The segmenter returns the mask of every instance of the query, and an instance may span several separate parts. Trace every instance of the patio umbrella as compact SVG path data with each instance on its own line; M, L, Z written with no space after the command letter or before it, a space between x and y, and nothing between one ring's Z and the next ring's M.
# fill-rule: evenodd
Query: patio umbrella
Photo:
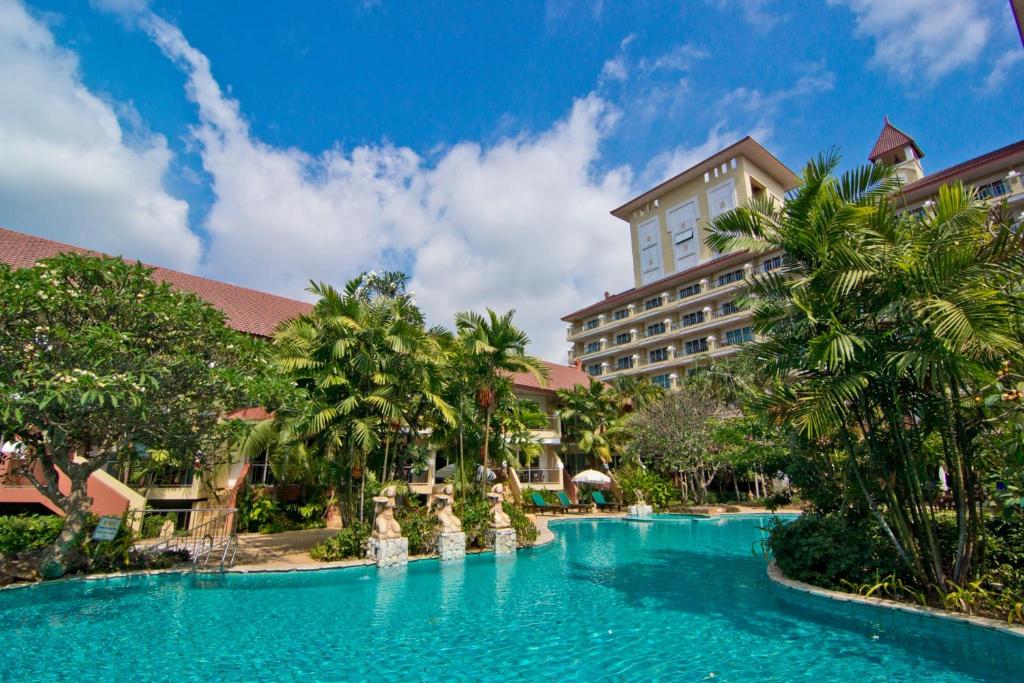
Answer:
M611 479L608 475L592 469L588 469L579 473L572 478L573 482L580 484L585 484L597 486L603 485L607 485L611 483Z

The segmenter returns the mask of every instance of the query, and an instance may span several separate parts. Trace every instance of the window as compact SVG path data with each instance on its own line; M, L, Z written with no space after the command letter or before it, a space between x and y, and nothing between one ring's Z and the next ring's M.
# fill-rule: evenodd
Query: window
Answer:
M650 310L662 306L662 298L659 296L654 298L646 300L644 304L644 310Z
M664 389L669 389L671 386L671 379L669 374L659 374L661 375L652 376L651 379L652 383Z
M684 327L703 323L705 319L703 311L697 311L681 316L681 325Z
M616 335L614 339L615 345L620 345L628 343L631 341L631 335L629 332L625 332Z
M753 339L751 327L748 327L727 331L725 341L726 345L734 345L750 341Z
M586 330L596 329L599 325L599 319L596 318L586 321L584 328Z
M273 473L269 465L267 455L262 453L251 461L248 473L248 483L255 485L271 485L275 483Z
M616 365L616 369L620 370L633 368L634 366L633 358L629 356L617 358Z
M695 283L679 290L678 294L678 298L681 299L687 298L701 293L701 286L699 283Z
M591 353L596 352L600 350L600 341L595 341L587 344L585 348L585 353Z
M978 186L976 190L978 199L986 199L1001 196L1010 192L1008 184L1005 180L999 180L997 181Z
M723 304L719 312L721 316L725 316L740 312L742 310L733 302L728 302Z
M602 368L600 364L593 364L588 366L586 370L589 375L593 376L597 376L601 374L601 370Z
M665 322L660 322L654 324L648 325L646 331L646 336L652 336L664 333L665 331Z
M782 266L783 261L782 256L776 256L763 262L762 267L763 272L767 273L778 268Z
M667 347L662 348L651 350L648 355L649 362L652 363L662 362L668 360L669 355L669 351Z
M685 342L685 353L688 355L698 353L707 352L709 347L708 346L707 337L697 339Z
M625 308L617 310L613 313L613 320L620 320L628 317L629 313L628 309Z
M735 282L742 281L744 278L744 273L742 268L719 276L717 282L718 286L723 286Z

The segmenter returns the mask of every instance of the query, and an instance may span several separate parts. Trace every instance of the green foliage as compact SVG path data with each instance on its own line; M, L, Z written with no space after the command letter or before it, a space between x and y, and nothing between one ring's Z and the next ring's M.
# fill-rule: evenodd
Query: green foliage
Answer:
M401 526L403 536L409 539L409 555L429 555L437 552L438 536L440 532L439 523L435 515L424 506L414 506L406 505L399 508L396 515L397 520Z
M226 456L225 442L237 434L237 423L222 421L221 416L238 407L260 404L259 389L266 366L262 343L227 327L224 314L192 294L182 293L154 280L150 269L118 259L64 253L19 270L0 266L0 433L17 435L26 446L23 471L41 493L66 513L66 530L55 542L44 573L53 577L64 572L61 558L71 547L69 536L78 530L87 511L86 482L90 474L111 460L145 459L153 452L166 453L173 466L211 467ZM63 495L56 484L59 470L71 481L71 492Z
M335 535L313 546L309 552L312 559L325 562L356 558L360 559L366 557L367 545L372 529L369 523L356 522L341 530Z
M842 477L852 481L856 496L845 490L839 498L868 509L917 585L945 586L948 580L962 587L977 579L982 508L981 483L987 479L982 455L986 434L1024 424L1017 412L1020 380L1005 373L1024 359L1020 290L1024 267L1024 240L1008 211L992 210L959 183L939 188L934 201L919 214L905 212L892 169L871 165L836 176L840 155L832 150L807 164L802 183L784 204L756 200L714 219L708 243L719 252L746 248L755 253L786 252L784 267L749 277L741 302L751 307L756 338L740 351L766 390L747 397L744 407L774 425L795 431L808 443L821 442L828 450L844 450ZM935 494L933 481L940 463L946 468L955 496L958 543L942 548L929 507Z
M162 529L165 522L169 521L175 524L176 518L173 513L166 513L162 515L153 515L149 514L145 515L142 522L139 537L145 539L149 539L158 537Z
M874 584L882 577L892 575L905 575L895 554L878 532L877 527L864 519L845 519L837 515L823 516L811 513L791 521L776 520L768 533L767 546L779 567L788 578L832 589L843 590L851 585Z
M274 489L264 486L246 486L239 494L236 504L238 508L236 528L241 532L277 533L285 531L319 528L323 528L326 523L324 516L326 509L326 501L322 494L313 495L303 503L282 505L276 496Z
M0 554L13 556L23 552L35 550L48 546L55 541L63 527L64 518L54 515L17 515L19 516L0 516Z
M488 547L487 531L490 519L489 508L486 500L477 495L469 498L457 498L454 508L454 513L462 521L462 529L466 536L467 549Z
M517 547L526 547L534 545L538 536L538 530L521 507L506 500L503 504L503 510L509 515L513 529L517 532Z
M625 503L635 503L638 499L638 493L642 495L644 500L656 509L663 510L676 503L680 502L680 491L665 477L655 472L635 464L628 464L617 469L614 473L614 477L617 484L622 491Z
M626 432L620 419L622 411L622 396L603 382L591 378L588 386L577 385L569 389L558 389L556 394L560 407L558 411L561 420L563 440L567 448L578 449L581 453L589 455L604 463L610 462L613 455L621 453L624 446Z

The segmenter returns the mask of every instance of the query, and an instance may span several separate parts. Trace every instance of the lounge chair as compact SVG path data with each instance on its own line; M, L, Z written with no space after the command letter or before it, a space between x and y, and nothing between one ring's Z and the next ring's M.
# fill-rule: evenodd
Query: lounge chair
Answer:
M556 494L560 502L567 510L571 510L580 513L584 512L590 509L590 505L579 503L572 503L567 494L563 491L558 491Z
M532 503L530 506L531 509L537 511L538 513L549 512L552 514L559 513L564 513L568 510L564 505L558 504L548 504L540 493L534 491L531 495Z
M602 492L598 491L592 491L591 496L593 501L598 507L601 510L611 509L620 510L624 509L624 504L614 501L609 501L605 499Z

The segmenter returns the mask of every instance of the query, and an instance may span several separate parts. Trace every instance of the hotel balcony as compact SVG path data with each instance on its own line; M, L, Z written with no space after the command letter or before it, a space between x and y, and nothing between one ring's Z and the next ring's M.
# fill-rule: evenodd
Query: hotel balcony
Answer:
M734 319L739 319L748 314L748 309L730 305L712 309L708 307L695 313L701 313L695 319L684 321L673 321L667 318L661 330L649 332L645 330L636 332L628 341L617 342L613 339L597 350L587 351L577 354L570 352L570 358L579 360L584 363L606 356L620 355L624 351L638 347L653 339L675 340L687 333L703 331Z
M612 306L604 313L580 325L575 325L567 328L566 337L568 341L577 342L597 334L607 334L610 330L627 325L636 324L655 319L661 315L703 302L708 299L739 288L754 270L752 265L748 264L740 268L736 268L712 278L703 278L696 282L682 283L673 287L674 293L665 292L658 297L650 297L648 301L659 297L660 303L646 308L642 301L619 306L618 310L626 309L626 315L614 318ZM779 266L778 262L770 257L757 266L759 272L768 272ZM693 284L700 285L699 292L680 297L678 292ZM739 278L729 279L739 269L744 273ZM584 353L576 357L583 358L588 354Z

